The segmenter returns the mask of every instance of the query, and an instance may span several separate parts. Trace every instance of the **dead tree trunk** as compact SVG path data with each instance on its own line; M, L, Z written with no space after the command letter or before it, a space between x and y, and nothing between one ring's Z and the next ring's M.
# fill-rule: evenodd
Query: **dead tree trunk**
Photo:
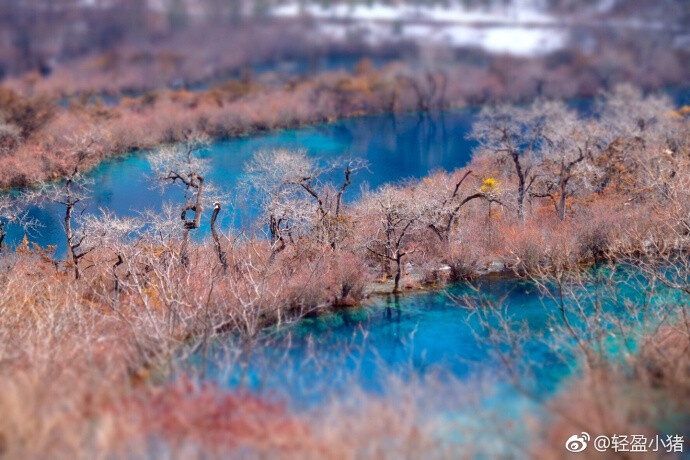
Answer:
M410 252L402 252L403 245L403 241L407 232L414 223L416 219L410 219L402 229L399 234L395 242L394 255L393 261L394 260L396 264L396 273L394 283L394 288L393 292L398 294L399 290L399 285L402 275L402 258Z
M188 252L189 244L189 228L185 227L183 230L183 236L182 243L180 249L180 258L181 264L185 267L189 265L189 256Z
M565 220L566 214L566 206L567 190L567 186L568 178L562 178L560 184L560 194L558 206L558 216L561 221Z
M72 243L74 237L71 223L73 206L70 202L68 197L66 206L66 210L64 218L64 223L65 227L67 244L68 254L74 270L75 279L79 279L80 275L78 267L78 260L75 253Z
M199 228L203 209L203 196L202 198L204 178L197 174L192 174L188 181L183 181L188 187L196 189L196 198L194 204L187 204L182 208L181 219L183 223L183 239L180 251L180 258L181 262L184 266L188 266L189 262L189 250L190 230ZM187 211L194 211L194 219L187 220Z
M213 213L211 219L211 230L212 236L214 243L215 249L220 263L224 271L227 270L227 256L221 245L220 238L219 234L216 227L216 223L218 215L221 209L221 204L215 201Z
M516 173L518 177L518 194L517 198L518 216L521 222L524 223L526 219L524 208L525 195L526 189L526 184L525 175L521 163L520 164L519 152L515 151L512 151L511 154L515 167Z
M64 187L65 199L62 203L65 207L64 223L65 227L68 255L73 268L74 276L77 281L80 277L79 261L86 254L83 252L78 252L82 243L85 238L83 236L77 240L72 225L72 218L74 207L82 200L74 195L72 190L73 178L69 177L66 181ZM78 172L75 170L75 175Z
M352 182L351 180L352 168L348 165L345 170L344 175L345 177L340 189L338 191L336 198L336 202L334 228L331 229L332 234L331 237L331 248L335 251L337 248L340 226L340 216L342 205L342 200L344 193L348 186L350 186Z
M121 254L118 254L116 262L112 266L114 282L114 300L113 302L116 309L119 305L120 293L120 280L117 271L118 267L124 263L124 261Z
M388 215L385 236L386 234L386 241L384 251L384 270L387 276L391 276L391 270L390 263L393 258L393 245L392 241L395 230L393 220L391 215Z
M402 253L397 253L395 257L396 267L396 272L394 280L394 288L393 292L396 293L400 292L399 291L399 286L402 275L402 257L405 255Z

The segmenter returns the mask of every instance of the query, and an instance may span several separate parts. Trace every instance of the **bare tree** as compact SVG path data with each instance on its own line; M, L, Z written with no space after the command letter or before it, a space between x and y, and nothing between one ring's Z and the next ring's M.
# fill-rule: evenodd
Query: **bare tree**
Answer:
M416 99L416 109L422 113L427 113L434 109L442 109L447 108L446 94L448 81L446 73L442 71L435 73L427 72L422 76L401 76L397 79L407 84L412 89Z
M683 152L687 147L687 124L673 117L673 105L668 97L651 95L645 97L639 90L628 85L620 85L597 100L596 107L601 126L601 139L604 144L603 151L597 159L597 164L602 172L598 185L599 189L609 186L614 186L635 198L655 192L662 196L667 192L666 182L673 179L676 169L676 163L683 159Z
M559 110L559 105L544 101L538 101L528 107L507 106L487 107L481 111L469 137L478 141L479 146L475 154L482 155L489 155L500 164L507 162L512 163L517 182L517 213L520 220L524 222L526 218L524 206L525 201L536 178L533 170L536 153L546 140L545 131L549 119L555 111Z
M204 208L205 192L205 178L209 168L208 161L198 157L197 152L209 143L206 137L190 134L185 142L163 147L149 160L160 184L180 184L184 189L184 202L181 208L180 218L182 223L183 240L180 249L180 262L186 267L189 263L189 249L190 231L200 228ZM187 217L189 212L194 213L192 218Z
M342 237L343 195L352 182L352 175L367 165L364 161L357 159L336 161L323 165L316 159L311 157L303 150L278 149L271 151L262 151L257 153L247 165L245 169L248 177L246 186L255 191L268 224L273 253L281 252L294 238L312 233L335 249ZM331 184L323 181L325 176L343 168L343 181L337 188Z
M216 224L218 215L221 209L221 203L217 201L213 203L214 207L210 223L212 236L214 242L214 246L220 263L223 269L226 270L228 265L227 264L227 255L222 246L219 233Z
M423 207L414 195L414 188L400 188L390 185L386 185L376 191L365 194L359 208L359 219L368 221L373 226L371 235L366 236L365 249L382 260L384 269L387 274L392 274L391 262L395 263L394 280L394 292L398 292L403 268L403 258L414 252L415 232L424 226L421 220L424 211Z
M59 187L53 189L51 193L53 201L64 206L65 210L64 217L64 224L68 254L74 273L75 279L80 279L79 263L82 258L92 250L92 248L85 248L83 244L86 237L85 233L79 231L75 231L73 224L74 215L75 211L83 214L84 208L79 205L87 198L90 193L90 187L93 182L81 174L77 165L71 172L65 176L63 184Z
M480 191L473 193L465 194L461 193L461 187L472 174L470 169L451 175L439 174L430 177L420 183L418 187L419 200L425 203L423 217L427 223L428 228L432 230L441 242L449 243L452 231L457 222L458 216L462 207L473 200L481 198L493 201L497 199Z
M88 159L93 156L98 144L97 139L99 134L94 131L87 131L65 139L68 146L65 154L68 159L68 165L62 171L61 182L44 186L42 193L54 202L63 206L65 210L63 220L64 224L68 257L76 279L80 279L79 261L94 248L85 247L84 242L87 236L82 229L75 228L74 222L75 212L82 214L85 210L84 202L90 194L93 180L85 176L84 172Z
M101 215L87 214L79 223L85 237L82 244L89 248L97 248L107 256L108 270L112 276L114 296L112 300L115 309L119 305L121 286L121 279L120 270L126 259L136 253L136 244L143 236L144 225L143 220L135 217L117 217L111 212L101 209Z
M561 102L552 102L547 110L548 117L545 121L542 131L543 141L539 143L538 162L535 168L535 176L534 191L530 193L531 197L549 198L552 202L560 220L564 220L566 216L567 199L574 194L577 189L584 188L588 183L588 179L599 175L593 160L602 148L599 123L595 120L581 120L574 111L570 110Z
M30 217L27 208L34 201L39 198L39 194L29 190L18 194L0 194L0 252L2 252L7 234L6 226L11 225L17 225L22 228L25 232L29 232L41 225L38 221Z
M317 195L319 196L319 201L326 205L321 208L321 227L325 235L327 241L333 250L336 250L344 238L347 230L345 225L347 220L344 216L345 205L343 202L343 197L346 190L352 183L352 176L360 170L368 168L368 163L361 159L354 158L341 161L332 162L327 169L327 173L338 170L342 172L342 181L336 189L334 185L329 183L324 186Z
M253 198L258 200L270 235L272 255L284 250L290 240L306 232L313 223L313 216L320 212L318 200L313 200L301 183L305 183L306 187L310 189L320 171L314 161L303 150L293 151L285 149L257 152L244 168L247 175L247 188L254 191Z
M651 95L645 97L640 90L630 85L625 84L616 86L612 91L603 94L596 102L595 107L602 123L607 129L609 139L625 139L636 142L647 143L666 138L664 122L668 117L673 105L668 97Z

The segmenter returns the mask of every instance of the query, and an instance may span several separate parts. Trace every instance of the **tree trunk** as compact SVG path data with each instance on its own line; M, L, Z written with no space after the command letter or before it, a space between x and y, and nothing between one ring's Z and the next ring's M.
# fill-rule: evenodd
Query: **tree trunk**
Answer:
M180 252L181 263L185 266L188 266L189 260L188 252L190 235L189 236L190 229L198 229L200 226L201 216L203 211L202 196L204 178L195 174L189 182L189 186L197 189L195 204L191 205L188 203L182 208L181 219L183 223L183 240ZM186 219L186 214L190 209L195 213L193 222Z
M223 250L221 245L220 238L218 232L216 228L216 223L217 217L221 209L220 203L215 203L213 212L211 220L211 230L212 236L214 243L215 249L219 260L223 268L223 270L227 270L227 255Z
M348 186L351 185L351 176L352 172L349 166L344 171L345 178L341 187L337 194L336 201L335 218L332 222L328 231L331 233L330 238L331 239L330 244L332 249L336 251L338 242L339 232L341 224L340 219L340 214L342 203L342 198L345 191Z
M66 202L66 210L64 220L66 235L68 253L73 266L74 275L77 280L80 278L80 274L78 264L78 258L75 251L74 238L71 222L73 207L72 199L69 190Z
M386 275L390 275L391 271L390 262L393 257L392 241L393 231L393 225L391 216L387 216L386 241L384 263L384 270Z
M277 242L279 238L278 237L279 230L278 225L278 223L276 219L272 214L269 219L269 229L271 240L271 245L274 246Z
M185 228L183 231L183 239L180 251L180 259L183 266L188 266L189 262L188 250L189 244L189 229Z
M195 213L195 217L194 222L195 228L200 228L201 217L203 210L202 192L203 190L204 178L198 175L197 180L197 190L196 201L194 209Z
M114 281L114 299L113 301L115 309L119 306L120 290L120 281L117 272L117 268L124 263L124 261L121 254L118 254L118 258L116 262L112 266Z
M402 255L396 255L395 262L396 260L396 271L394 283L394 288L393 292L398 294L399 290L399 285L402 274Z
M566 192L566 188L564 183L562 183L561 186L561 190L559 199L558 212L559 219L562 221L565 220L566 214L566 200L567 196Z
M519 154L513 151L512 156L518 178L518 216L522 223L526 222L525 221L524 203L525 195L525 176L520 163Z

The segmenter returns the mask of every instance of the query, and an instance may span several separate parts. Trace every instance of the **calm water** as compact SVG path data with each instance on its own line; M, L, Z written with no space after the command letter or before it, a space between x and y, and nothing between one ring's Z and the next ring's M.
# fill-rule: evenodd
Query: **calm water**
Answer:
M486 277L475 284L482 294L477 294L466 284L455 285L444 291L425 292L396 297L392 296L373 299L366 307L340 310L303 319L294 325L277 331L269 331L268 344L256 348L249 359L238 365L221 351L212 352L204 364L200 356L194 356L194 366L204 367L205 375L224 385L234 387L242 384L253 390L274 393L300 407L309 406L331 396L343 397L355 388L377 394L386 393L387 378L392 374L405 380L432 375L440 380L457 379L465 380L488 370L494 377L506 370L492 353L492 347L478 338L487 336L476 312L463 306L462 296L468 295L508 307L512 318L525 323L534 336L528 349L531 358L545 366L537 377L538 391L552 392L562 378L570 372L570 366L555 355L542 339L547 330L551 305L545 303L532 283L510 277Z
M476 312L458 305L449 295L475 294L467 284L452 286L447 292L428 292L401 297L376 299L365 307L345 310L305 319L286 329L267 331L271 340L240 358L227 354L216 343L205 358L197 354L183 364L228 387L245 387L274 394L297 408L311 407L330 397L345 398L360 390L375 394L387 394L393 384L391 378L406 384L433 376L441 385L435 393L442 401L434 410L449 411L452 400L457 397L457 385L443 386L443 382L474 382L486 374L492 378L491 395L482 395L482 407L495 407L506 418L516 418L528 411L539 411L540 407L513 388L505 374L505 368L485 340L487 332L480 324ZM464 138L471 126L474 112L467 110L432 116L404 115L369 116L321 125L217 142L205 154L212 162L211 181L228 191L233 191L242 177L244 164L256 151L276 147L304 148L317 157L355 156L366 158L371 164L370 170L356 176L348 200L356 198L360 186L367 183L372 187L413 177L421 177L436 169L452 170L468 163L473 145ZM502 303L511 317L524 323L532 338L525 344L525 358L540 365L524 369L520 377L529 389L543 396L552 395L576 368L562 353L556 354L551 347L554 306L541 299L534 285L521 280L501 278L486 278L478 284L480 296ZM145 152L101 164L92 174L95 181L93 197L87 203L86 213L106 208L120 215L132 215L145 208L159 210L164 201L179 199L179 189L163 194L150 188L150 171ZM30 239L43 245L57 244L59 253L64 252L61 210L52 204L31 208L31 213L45 226ZM252 211L226 206L224 225L229 226L233 217L242 225L252 216ZM19 242L23 234L10 228L9 244Z
M242 177L244 164L259 150L278 147L303 148L315 157L328 158L341 156L366 158L370 163L370 169L356 174L345 200L356 198L360 186L366 183L374 188L384 183L422 177L436 169L454 170L469 163L474 143L465 138L471 127L477 109L464 109L423 116L416 114L394 115L389 114L360 117L326 124L262 134L216 142L202 154L211 159L212 171L208 179L232 195ZM160 210L165 201L179 202L181 191L172 187L164 194L151 188L151 171L144 151L127 157L104 162L90 174L96 182L91 199L86 201L85 213L94 213L103 208L122 216L133 215L144 209ZM57 245L57 255L64 255L65 247L61 208L55 205L47 203L30 209L30 214L44 226L28 236L30 240L43 245ZM256 212L239 206L226 205L221 216L221 226L248 227ZM664 89L678 106L688 103L690 87L683 86ZM6 244L17 245L24 236L20 228L9 226ZM591 99L577 99L569 102L585 116L591 113ZM208 223L204 222L196 236L203 237L209 233ZM351 64L350 60L344 59L327 65Z
M416 404L415 417L437 423L439 437L458 443L459 450L466 441L492 458L522 458L524 453L513 449L530 444L529 420L551 420L547 404L579 370L578 361L571 353L577 347L571 337L559 332L563 325L557 305L542 297L534 282L505 276L490 276L470 284L460 283L449 287L446 291L424 292L399 297L377 298L362 308L346 309L306 318L280 329L266 331L267 341L240 355L231 337L209 345L206 355L198 352L181 362L180 372L200 372L203 379L227 388L241 388L284 402L294 410L318 410L328 400L358 406L372 397L411 398ZM634 331L641 330L636 316L648 315L646 330L652 330L656 324L650 312L659 312L667 304L676 305L689 300L672 291L660 289L648 305L644 299L649 285L631 269L617 266L613 285L609 281L610 268L601 267L591 271L604 276L578 292L586 315L590 317L595 295L615 285L615 301L600 295L598 306ZM514 364L517 386L488 338L490 329L498 329L501 316L509 318L511 331L527 332L518 342ZM624 362L629 350L635 351L635 340L622 339L614 321L604 320L600 325L610 331L603 340L604 352L611 360ZM681 413L679 419L658 428L664 433L684 432L687 416ZM484 301L489 308L483 311L483 324L476 309L466 307L465 298ZM570 323L584 336L585 324L572 308L568 314ZM505 352L514 347L502 342L501 349Z
M215 143L202 154L210 159L212 171L207 179L226 191L233 192L242 176L245 163L259 150L279 147L304 148L313 156L326 159L341 156L366 158L370 163L369 171L363 171L354 177L346 199L355 199L362 184L367 183L372 187L408 178L421 177L436 169L452 170L468 163L474 143L464 139L471 127L474 112L470 110L458 110L429 116L409 115L381 115L356 118L327 124L227 140ZM180 201L181 190L171 186L165 194L151 187L151 170L144 152L102 163L91 175L95 182L92 198L86 202L86 213L95 213L101 207L121 216L132 215L144 209L159 210L165 201ZM31 235L29 239L43 245L58 245L58 254L65 253L62 211L57 205L47 203L33 208L29 212L44 225ZM229 226L234 215L236 225L247 225L254 212L250 209L241 209L231 205L225 207L223 225ZM10 228L7 244L19 244L24 234L17 228ZM207 234L208 228L202 227L200 235Z

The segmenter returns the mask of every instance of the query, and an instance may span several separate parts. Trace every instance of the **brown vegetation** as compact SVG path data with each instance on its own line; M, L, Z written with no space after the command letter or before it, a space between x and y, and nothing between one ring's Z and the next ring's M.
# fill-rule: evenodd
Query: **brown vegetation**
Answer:
M665 101L622 87L602 98L599 119L584 123L561 105L539 102L526 108L485 108L473 133L481 143L471 164L466 169L370 191L353 204L341 199L361 162L322 164L297 151L262 152L248 166L248 186L261 205L260 228L268 228L268 237L215 233L213 242L197 244L187 238L197 221L232 205L207 182L193 142L161 151L151 159L164 182L182 182L186 201L183 208L125 219L107 215L86 217L65 236L74 252L67 260L56 260L49 249L32 248L28 241L0 257L0 329L2 376L0 383L0 450L10 458L64 457L137 456L154 447L160 452L309 457L444 454L444 447L405 404L377 401L358 411L335 411L323 423L306 414L293 414L278 403L208 386L166 382L175 359L229 332L239 336L238 351L253 344L266 325L280 325L330 306L357 304L366 294L366 285L378 277L394 277L392 289L399 290L415 279L441 280L439 273L447 264L456 277L471 276L498 263L545 284L554 281L561 291L544 290L562 308L561 332L583 368L583 380L572 388L586 387L593 400L578 398L576 404L594 428L651 430L650 424L631 424L627 413L609 410L615 401L609 386L596 393L600 381L639 385L687 405L687 376L684 355L690 335L684 308L670 310L675 316L647 339L632 361L635 377L606 362L601 343L607 324L590 315L581 316L587 327L581 330L569 323L566 304L560 300L588 281L574 268L599 260L625 260L638 266L648 279L674 290L688 292L689 135L687 118ZM64 169L65 180L47 189L66 206L65 223L77 220L74 183L80 170ZM551 425L542 438L561 441L562 433L573 429L572 417ZM601 316L618 327L625 339L638 329L616 315ZM7 222L18 205L11 200L0 204L0 222ZM87 135L71 153L81 159L94 144ZM573 400L567 394L551 403L562 414ZM342 181L331 185L324 177L340 171ZM610 414L592 422L590 403L596 413ZM668 372L667 359L674 359L673 372ZM525 178L516 170L516 155Z
M620 48L603 46L604 50L594 55L587 55L573 49L548 58L518 58L507 56L487 56L488 65L478 65L454 60L429 66L413 62L397 62L376 70L366 59L351 72L327 72L310 76L290 76L271 74L255 77L248 73L236 80L230 79L208 88L192 91L152 80L150 74L163 75L157 70L167 53L153 54L140 71L125 57L114 58L123 67L95 66L68 66L48 77L26 76L6 81L0 89L0 162L4 172L0 180L0 188L23 186L55 178L63 168L70 168L65 152L73 148L70 139L73 133L97 127L98 146L86 160L90 166L107 157L183 140L189 132L199 132L217 138L373 113L437 110L496 101L512 102L530 100L538 96L554 98L591 97L621 81L635 82L647 88L683 83L688 74L687 61L681 53L661 48L651 55L665 62L639 74L641 56L635 55L629 47ZM563 172L554 163L551 178L542 180L542 194L551 194L565 183L554 178ZM574 142L587 143L580 133L573 132ZM290 39L279 39L279 43L291 43ZM196 62L191 69L204 67Z

